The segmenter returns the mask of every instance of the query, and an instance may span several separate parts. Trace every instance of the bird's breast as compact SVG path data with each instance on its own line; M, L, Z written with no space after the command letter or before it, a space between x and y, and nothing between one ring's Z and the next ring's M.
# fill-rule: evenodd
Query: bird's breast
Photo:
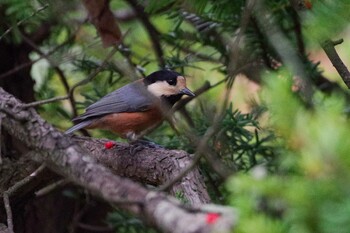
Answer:
M143 112L132 112L114 113L106 115L92 123L89 128L98 128L108 130L118 134L120 136L126 138L128 133L133 133L138 134L143 131L157 124L163 120L163 114L159 108L153 108Z

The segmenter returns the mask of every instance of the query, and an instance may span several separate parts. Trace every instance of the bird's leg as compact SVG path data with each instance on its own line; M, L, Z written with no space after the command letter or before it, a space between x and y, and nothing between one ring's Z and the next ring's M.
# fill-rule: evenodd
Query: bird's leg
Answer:
M129 151L131 155L134 155L145 148L165 148L151 141L144 139L140 139L134 134L136 133L129 133L126 135L130 145L130 149Z

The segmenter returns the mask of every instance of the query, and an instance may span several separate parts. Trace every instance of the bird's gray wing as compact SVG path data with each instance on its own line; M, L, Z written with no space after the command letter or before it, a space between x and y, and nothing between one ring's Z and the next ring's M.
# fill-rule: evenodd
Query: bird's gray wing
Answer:
M73 122L78 123L83 121L93 119L105 115L113 113L132 112L147 111L154 102L154 98L146 89L143 82L135 82L127 85L117 90L112 92L105 96L95 103L91 105L87 108L85 113L72 120Z

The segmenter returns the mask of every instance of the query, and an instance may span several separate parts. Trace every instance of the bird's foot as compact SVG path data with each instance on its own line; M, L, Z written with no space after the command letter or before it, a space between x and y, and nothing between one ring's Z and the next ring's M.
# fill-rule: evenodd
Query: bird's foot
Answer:
M130 143L130 147L129 151L131 155L135 155L137 152L141 151L145 148L154 148L158 149L161 148L165 148L153 142L146 140L142 139L138 139Z

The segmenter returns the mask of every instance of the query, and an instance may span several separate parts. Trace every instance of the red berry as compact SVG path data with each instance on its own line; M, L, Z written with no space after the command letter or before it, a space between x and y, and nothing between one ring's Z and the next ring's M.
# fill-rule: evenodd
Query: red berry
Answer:
M104 144L105 148L106 149L110 149L116 145L114 142L110 141L109 141Z
M206 223L209 224L213 224L217 221L220 216L220 214L216 213L208 213L206 216Z

